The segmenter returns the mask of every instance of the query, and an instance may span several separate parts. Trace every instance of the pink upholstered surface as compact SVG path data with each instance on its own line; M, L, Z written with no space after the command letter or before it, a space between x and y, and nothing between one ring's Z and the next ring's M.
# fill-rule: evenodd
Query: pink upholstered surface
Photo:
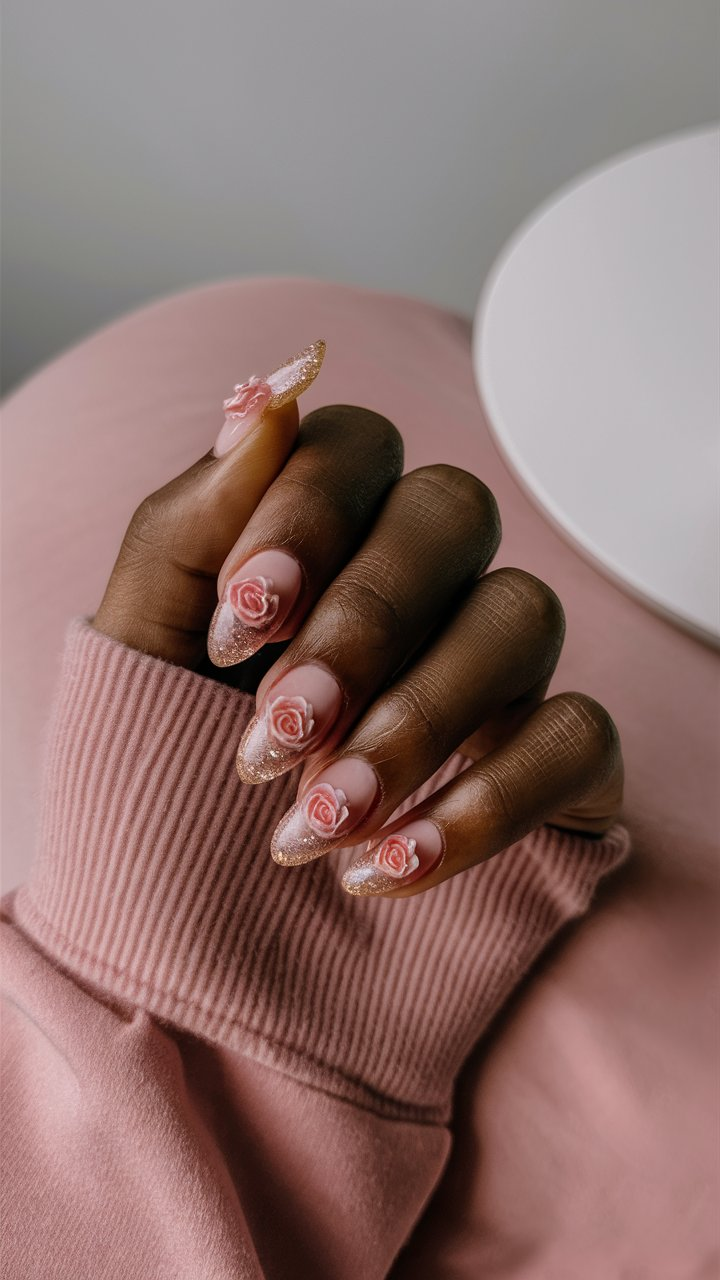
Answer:
M564 1261L553 1254L557 1220L573 1205L568 1231L588 1253L586 1277L620 1275L629 1232L663 1246L670 1276L685 1275L689 1257L710 1268L712 1199L717 1189L717 1093L713 1065L716 898L714 870L718 825L717 657L607 581L562 540L521 492L492 444L474 391L467 322L419 301L304 280L260 279L219 284L166 299L109 326L43 370L6 402L4 421L4 889L22 879L31 854L41 737L66 621L96 608L128 518L138 501L209 448L219 427L219 402L236 380L265 370L319 335L329 342L325 366L302 409L333 402L363 403L393 418L405 436L408 468L443 459L479 473L496 493L505 535L497 563L521 565L547 580L563 599L568 619L567 645L552 689L582 688L609 706L623 737L628 777L626 814L636 856L579 931L563 943L508 1014L490 1052L483 1046L464 1073L458 1097L456 1153L431 1213L443 1214L448 1232L433 1231L429 1274L462 1275L463 1249L482 1245L490 1274L522 1275L524 1251L560 1278ZM612 1238L617 1239L618 1259L606 1257ZM412 1255L399 1268L418 1274Z

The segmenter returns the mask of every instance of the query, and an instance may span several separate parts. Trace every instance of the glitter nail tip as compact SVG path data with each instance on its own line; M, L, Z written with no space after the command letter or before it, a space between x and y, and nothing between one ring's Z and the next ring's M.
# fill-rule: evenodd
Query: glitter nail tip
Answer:
M319 373L326 350L325 340L319 339L297 354L267 377L266 381L271 390L271 396L268 407L272 409L281 407L307 390Z
M319 373L326 350L326 343L321 338L292 357L264 379L254 374L244 382L235 385L232 395L222 402L225 419L212 450L216 457L224 456L261 422L267 410L275 410L294 400L308 389Z
M343 889L356 896L367 896L387 893L402 884L413 882L436 866L443 853L443 840L439 829L431 820L419 819L415 822L408 824L404 829L374 840L364 853L347 868L342 881Z
M219 667L228 667L245 661L260 649L272 633L278 628L271 619L263 624L242 624L228 602L218 604L213 617L208 635L207 651L212 663Z
M312 705L302 696L280 696L268 700L263 715L254 717L240 742L236 762L239 775L246 782L268 781L278 776L298 762L299 755L306 747L313 733L315 725Z
M270 550L251 557L227 582L222 599L216 608L209 628L207 646L209 658L217 667L228 667L244 661L260 649L285 621L298 596L302 582L301 568L295 558L284 551Z
M271 853L274 860L282 865L299 865L313 860L326 852L330 841L337 841L340 831L350 816L345 792L327 783L320 782L314 786L291 808L278 825L271 840Z
M342 706L342 694L337 680L325 669L312 663L289 670L265 697L262 708L249 724L238 748L236 767L241 778L247 782L267 781L278 776L299 762L305 754L317 747L335 722Z
M311 781L292 807L281 820L272 836L271 849L273 859L283 865L295 865L313 860L331 849L353 843L348 838L370 811L380 794L380 781L372 765L361 757L345 757L326 768Z

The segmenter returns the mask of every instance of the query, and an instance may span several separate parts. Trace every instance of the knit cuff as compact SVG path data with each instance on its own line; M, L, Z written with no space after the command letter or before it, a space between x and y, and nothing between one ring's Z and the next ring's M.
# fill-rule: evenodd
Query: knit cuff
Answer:
M269 856L271 832L294 798L300 770L263 786L241 784L233 764L238 741L254 710L254 698L213 680L128 648L75 617L68 626L62 668L47 734L37 856L28 882L11 897L14 920L46 953L75 976L199 1036L233 1047L311 1084L390 1114L437 1122L448 1120L453 1080L463 1060L518 979L561 925L587 908L597 881L625 857L629 841L620 825L598 841L542 828L492 860L415 897L398 901L349 897L338 882L352 850L297 868L278 867ZM418 800L459 771L466 762L457 755L412 799Z

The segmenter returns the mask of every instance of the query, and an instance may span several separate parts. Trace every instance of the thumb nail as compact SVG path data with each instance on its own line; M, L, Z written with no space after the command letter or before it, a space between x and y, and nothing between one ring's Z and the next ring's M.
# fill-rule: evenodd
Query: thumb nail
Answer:
M311 385L320 370L326 348L325 340L319 339L263 378L253 375L246 382L236 385L232 395L224 401L225 420L212 450L216 457L224 456L260 422L267 411L277 409L295 399Z

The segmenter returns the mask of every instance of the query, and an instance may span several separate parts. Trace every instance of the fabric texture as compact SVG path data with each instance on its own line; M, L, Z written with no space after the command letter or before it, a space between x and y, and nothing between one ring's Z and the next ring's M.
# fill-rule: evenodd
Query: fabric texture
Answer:
M313 281L261 279L223 283L166 299L109 326L37 374L5 406L5 538L13 548L4 573L4 858L23 889L4 897L4 1234L6 1271L26 1276L348 1276L533 1278L711 1276L717 1269L714 1017L708 979L716 957L716 656L608 582L557 535L516 486L492 445L474 389L466 322L417 300ZM266 842L274 796L295 781L272 783L247 819L230 759L246 711L223 689L94 636L84 620L96 607L133 506L206 450L216 431L219 399L241 373L267 368L317 335L329 341L324 372L303 403L362 402L392 417L405 436L408 467L446 460L480 474L498 498L504 528L498 564L518 564L550 582L567 610L568 636L553 687L585 689L610 708L624 740L634 857L596 894L592 916L562 938L506 1000L541 939L523 884L552 929L567 911L582 910L590 890L564 844L543 832L458 881L469 893L403 901L389 931L380 907L337 899L337 866L282 869L269 862ZM514 973L499 963L501 939Z
M252 1059L302 1084L362 1109L354 1122L357 1142L366 1143L365 1113L426 1127L446 1125L450 1117L451 1089L462 1062L514 985L562 923L586 910L598 879L623 860L628 836L619 823L600 841L543 828L497 857L425 895L401 902L351 898L339 887L337 862L326 857L308 868L279 868L268 855L271 829L295 796L297 774L257 788L240 785L234 766L235 745L255 706L252 696L120 645L77 617L70 624L49 739L38 857L29 881L4 903L8 922L48 958L45 967L12 940L8 981L15 1011L10 1046L24 1058L22 1073L7 1069L11 1124L7 1148L14 1185L34 1164L44 1216L60 1204L74 1234L57 1253L63 1275L75 1275L94 1258L111 1274L160 1274L169 1262L165 1244L151 1246L131 1233L132 1209L104 1208L123 1243L123 1269L114 1272L88 1211L96 1194L85 1184L81 1221L75 1201L81 1139L83 1178L98 1186L107 1175L107 1141L114 1145L110 1200L115 1177L154 1198L162 1224L187 1217L188 1173L181 1163L173 1173L175 1148L197 1145L199 1117L184 1096L180 1065L153 1026L155 1020ZM333 1274L382 1275L401 1243L395 1223L415 1217L437 1178L438 1134L413 1147L415 1204L409 1204L407 1178L384 1185L381 1173L367 1199L384 1192L386 1226L375 1217L358 1222L359 1244L371 1225L383 1254L380 1266L360 1262L348 1225L347 1248ZM205 1166L191 1211L208 1222L202 1246L218 1256L221 1275L263 1275L264 1234L241 1229L241 1216L213 1223L219 1153L210 1142L192 1158ZM46 1152L26 1140L47 1107L53 1130L55 1074L68 1093L78 1130L56 1148L53 1182L42 1186ZM348 1153L329 1125L312 1134L316 1175L332 1184ZM19 1275L48 1274L44 1233L38 1228L10 1259ZM53 966L95 992L103 1010L53 972ZM457 755L423 790L436 786L465 764ZM89 1139L101 1108L105 1130L99 1149ZM199 1274L175 1256L176 1276ZM77 1073L54 1059L78 1054ZM273 1230L283 1229L284 1207L275 1206ZM125 1011L109 1012L106 999L121 1001ZM123 1035L128 1018L134 1030L129 1047Z
M598 879L624 858L628 836L619 825L598 842L543 828L499 857L410 900L353 899L338 886L338 859L324 858L305 868L278 868L268 855L271 831L295 797L298 774L256 787L240 784L233 764L237 743L254 710L253 697L115 643L78 619L69 630L48 764L39 860L13 905L16 922L64 967L176 1025L248 1053L348 1099L432 1123L449 1120L451 1087L461 1063L512 986L563 922L585 911ZM442 783L464 763L457 756L428 785Z

